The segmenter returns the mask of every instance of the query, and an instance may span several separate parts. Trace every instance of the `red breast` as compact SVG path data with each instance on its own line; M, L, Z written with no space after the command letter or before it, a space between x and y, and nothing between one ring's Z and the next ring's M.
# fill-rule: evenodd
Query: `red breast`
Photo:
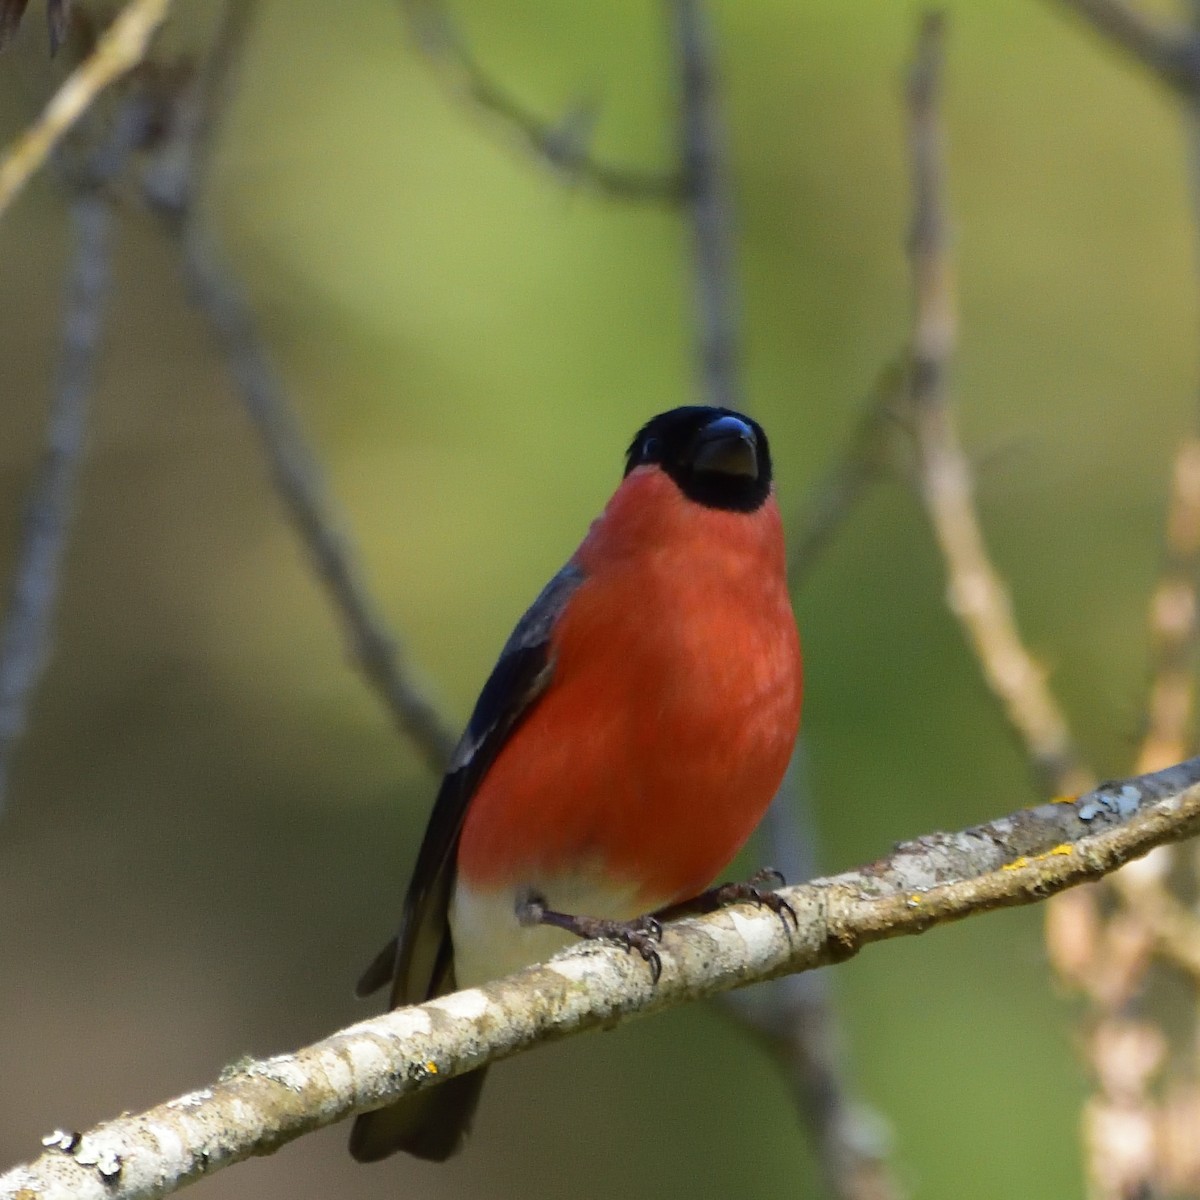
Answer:
M645 909L688 898L707 888L750 835L780 784L798 729L801 695L801 651L787 591L782 525L774 495L753 512L728 511L693 503L658 467L642 466L628 475L573 557L586 576L559 619L551 639L554 675L551 684L499 754L470 803L457 856L460 876L472 889L487 890L580 869L635 884Z

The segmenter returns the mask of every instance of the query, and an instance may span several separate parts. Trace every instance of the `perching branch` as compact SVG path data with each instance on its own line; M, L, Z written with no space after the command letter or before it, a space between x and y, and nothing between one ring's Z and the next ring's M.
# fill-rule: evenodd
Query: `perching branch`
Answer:
M1098 879L1153 848L1200 833L1200 758L1161 772L1103 786L1071 803L1044 804L962 832L929 834L858 870L782 891L797 916L795 927L766 910L743 906L668 925L661 949L662 975L654 985L643 961L612 945L590 944L496 982L372 1018L293 1054L231 1068L214 1084L136 1116L119 1117L80 1136L56 1130L41 1157L0 1177L0 1200L152 1200L251 1155L267 1154L302 1135L468 1070L584 1030L603 1028L746 984L846 960L873 942L916 933L992 909L1034 903L1073 885Z
M580 183L609 198L626 201L678 204L682 198L684 184L679 171L653 172L610 163L591 154L587 144L593 124L594 111L591 105L580 106L557 123L546 122L485 70L439 0L399 0L412 28L417 45L449 92L465 99L514 135L524 150L572 183Z
M679 150L691 247L696 379L701 400L709 405L746 410L740 371L740 313L734 211L715 47L704 0L667 0L676 64ZM814 975L796 976L729 998L728 1011L766 1045L790 1084L803 1125L813 1144L830 1195L838 1200L892 1200L898 1194L888 1175L883 1138L875 1135L886 1124L851 1098L841 1038L828 980ZM813 876L811 797L800 781L798 744L788 774L774 799L757 842L764 845L765 860L793 881Z
M172 0L131 0L100 37L93 52L64 82L38 120L25 131L0 158L0 216L4 212L28 180L44 165L53 149L104 89L142 62L153 37L166 17Z

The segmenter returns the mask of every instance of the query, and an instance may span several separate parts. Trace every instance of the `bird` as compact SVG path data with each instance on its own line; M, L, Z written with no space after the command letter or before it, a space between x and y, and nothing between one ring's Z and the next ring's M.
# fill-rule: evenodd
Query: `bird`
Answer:
M703 897L752 833L782 781L799 728L802 688L800 643L787 585L784 540L767 436L756 420L727 408L691 405L659 413L642 426L627 450L623 479L573 554L518 622L481 692L439 789L407 892L398 932L361 976L357 994L367 996L390 981L392 1009L486 982L549 957L576 937L612 937L642 954L657 975L659 924L653 914ZM486 1068L480 1068L356 1117L350 1140L351 1155L368 1163L402 1150L426 1160L444 1161L461 1147L473 1118ZM729 895L763 899L755 887L738 884Z

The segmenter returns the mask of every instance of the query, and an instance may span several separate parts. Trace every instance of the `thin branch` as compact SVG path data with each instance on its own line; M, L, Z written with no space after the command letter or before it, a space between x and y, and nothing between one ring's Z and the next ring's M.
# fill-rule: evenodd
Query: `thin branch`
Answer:
M1196 581L1200 554L1200 439L1193 435L1181 445L1174 463L1170 504L1167 522L1166 563L1150 605L1153 668L1149 698L1147 728L1138 758L1139 770L1152 770L1183 757L1192 739L1196 642L1198 634Z
M27 182L47 160L55 146L104 89L142 62L152 39L171 7L171 0L131 0L100 37L93 52L63 83L38 120L15 141L0 159L0 217Z
M622 201L676 204L682 200L683 184L679 173L646 171L607 162L591 154L586 145L594 122L592 106L581 106L557 123L546 122L485 70L441 3L436 0L399 0L413 30L415 42L447 90L494 119L515 136L523 149L572 183L580 183L605 196Z
M112 128L104 133L69 183L71 194L69 212L74 241L64 302L61 341L43 455L31 487L11 585L11 596L0 631L0 808L4 802L12 755L26 728L29 706L49 659L62 563L70 527L106 301L110 284L112 201L106 185L119 173L143 130L141 106L129 101L118 108Z
M676 49L681 160L693 252L697 348L701 387L707 404L735 409L743 408L739 378L739 308L734 247L733 205L726 173L727 154L715 54L703 0L668 0Z
M703 0L667 0L677 67L678 127L686 212L691 237L697 382L704 403L739 410L746 408L740 376L740 308L736 271L734 207L728 175L728 157L714 42ZM872 1135L885 1124L851 1100L830 988L823 976L795 976L740 995L729 1011L766 1044L791 1085L802 1121L812 1140L831 1195L841 1200L889 1200L897 1194L887 1174L884 1140ZM809 793L799 785L798 746L786 779L773 802L760 839L767 843L767 860L794 881L815 875Z
M905 362L889 364L881 371L865 403L847 448L810 491L793 522L788 554L788 580L791 591L797 591L807 583L812 570L849 514L868 488L884 474L890 462L889 448L899 406L909 393Z
M259 435L278 490L341 621L350 654L397 724L437 775L445 771L457 737L415 679L370 594L349 533L330 495L321 465L306 440L298 418L268 354L249 307L214 245L202 230L197 213L216 128L251 27L255 6L247 0L229 0L209 58L192 87L176 98L166 138L143 176L148 198L178 245L191 298L213 331L252 422Z
M988 557L974 502L970 463L962 447L949 401L949 368L956 338L957 317L948 233L941 123L937 107L942 65L943 18L930 14L924 21L909 86L914 213L910 244L915 296L915 324L912 355L911 409L918 456L919 488L947 570L948 604L963 626L988 683L1027 752L1043 787L1052 793L1079 792L1089 782L1064 717L1046 683L1044 673L1021 641L1006 587Z
M1128 0L1057 0L1065 7L1087 22L1096 32L1146 67L1167 85L1186 94L1195 95L1200 81L1200 40L1186 24L1167 20Z
M189 226L183 237L184 266L193 301L208 322L226 360L250 418L258 432L278 490L340 617L351 655L388 708L402 732L412 741L433 771L444 773L457 738L412 676L371 597L348 532L331 499L320 463L309 447L255 325L251 311L229 275L220 266L216 249L196 227Z
M143 192L148 202L158 211L181 218L198 206L200 189L207 181L218 127L225 114L259 7L257 0L226 0L213 40L201 68L175 98L171 108L168 133L143 173Z
M215 1083L137 1116L120 1117L81 1135L56 1130L39 1160L0 1176L0 1200L152 1200L251 1155L266 1154L308 1132L464 1072L577 1032L616 1024L746 984L846 960L871 943L919 932L989 910L1036 902L1076 884L1097 879L1153 848L1200 832L1200 758L1165 771L1105 786L1071 803L1044 804L959 833L928 835L859 870L782 891L798 918L794 927L764 909L741 906L668 926L661 946L662 976L653 984L642 960L608 944L585 945L500 981L372 1018L295 1053L228 1069Z

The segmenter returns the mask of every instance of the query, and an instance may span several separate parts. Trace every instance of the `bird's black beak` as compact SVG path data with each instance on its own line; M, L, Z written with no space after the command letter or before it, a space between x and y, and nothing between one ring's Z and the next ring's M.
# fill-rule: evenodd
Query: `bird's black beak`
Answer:
M748 423L735 416L726 415L713 420L702 428L696 436L692 451L692 467L695 472L706 472L749 477L756 480L758 473L758 456L754 431Z

